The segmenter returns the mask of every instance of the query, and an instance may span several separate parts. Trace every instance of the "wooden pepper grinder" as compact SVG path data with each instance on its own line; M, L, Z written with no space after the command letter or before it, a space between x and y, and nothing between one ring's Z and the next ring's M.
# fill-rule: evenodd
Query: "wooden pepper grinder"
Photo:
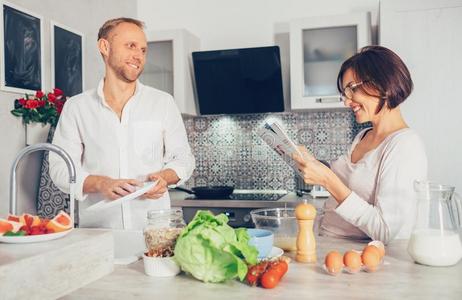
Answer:
M306 263L316 263L316 243L313 231L314 220L316 216L316 208L312 205L305 202L298 204L295 210L295 215L297 219L298 227L299 229L296 244L297 246L296 261Z

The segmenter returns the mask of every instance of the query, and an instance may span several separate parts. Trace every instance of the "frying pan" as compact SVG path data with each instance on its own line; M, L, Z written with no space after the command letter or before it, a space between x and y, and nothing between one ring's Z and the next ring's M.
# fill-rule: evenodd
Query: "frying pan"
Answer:
M183 191L190 194L194 194L198 199L225 199L229 197L233 192L235 187L231 186L200 186L198 187L194 187L190 190L185 188L179 187L175 187L176 191L177 190Z

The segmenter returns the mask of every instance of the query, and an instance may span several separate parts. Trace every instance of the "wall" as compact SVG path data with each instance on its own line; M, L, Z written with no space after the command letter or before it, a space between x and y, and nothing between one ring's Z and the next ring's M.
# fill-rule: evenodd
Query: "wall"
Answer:
M372 23L376 26L379 0L329 0L325 1L311 0L237 0L233 1L201 0L184 1L180 0L138 0L138 15L141 20L145 21L148 29L155 30L178 28L187 28L201 39L201 45L203 50L262 46L273 45L275 33L285 32L288 27L287 22L292 19L321 15L334 15L355 12L370 11L372 15Z
M296 183L293 171L267 147L255 133L254 129L270 117L279 119L294 140L306 145L321 159L331 160L344 153L358 129L350 112L345 110L322 112L300 112L294 113L201 117L186 119L186 125L190 142L196 158L196 169L191 180L187 182L187 186L231 184L244 189L294 189ZM320 15L334 15L367 11L371 12L373 31L373 41L376 41L376 32L379 1L373 0L328 1L298 0L285 1L279 0L245 0L227 1L205 0L190 1L168 0L138 0L138 17L145 22L148 30L155 30L185 28L200 38L202 50L252 47L274 45L280 45L284 94L286 106L289 98L289 20Z
M29 0L10 0L9 3L21 7L44 17L44 44L42 48L45 57L44 66L45 70L44 87L48 91L50 87L51 77L50 64L50 25L48 21L52 20L81 32L85 34L84 64L85 68L85 89L94 88L104 72L104 66L96 46L97 30L108 19L123 16L136 17L137 1L111 0L100 0L96 1L88 0L43 0L39 1ZM2 138L2 146L0 150L0 216L4 216L8 212L9 204L9 177L11 164L19 150L24 147L24 128L19 119L12 116L9 111L13 108L13 101L21 95L0 91L0 119ZM38 184L41 153L35 153L24 159L18 169L18 189L19 211L35 212L35 202Z
M377 40L377 29L379 5L379 0L330 0L326 1L310 0L237 0L233 1L201 0L191 0L187 1L177 0L138 0L138 17L145 22L148 30L158 30L180 28L185 28L200 38L202 50L255 47L274 45L280 46L284 96L287 108L290 97L289 85L289 20L312 16L324 15L328 16L358 12L370 11L371 15L372 31L372 40L375 44Z
M381 43L395 50L404 60L407 64L413 77L414 85L414 91L403 105L402 111L411 127L416 129L422 137L425 144L429 161L429 179L441 183L455 186L460 195L462 191L462 135L460 131L462 124L460 113L462 109L461 93L462 79L461 73L462 67L462 0L447 1L417 0L408 1L388 0L381 6ZM402 30L402 34L395 33Z
M388 31L382 36L384 45L396 50L408 65L415 82L415 89L411 96L403 105L403 113L410 126L416 129L423 139L427 149L429 161L429 177L436 181L457 186L455 190L462 191L462 180L460 174L462 167L462 158L461 154L462 136L460 130L462 123L458 113L461 109L460 92L461 80L460 71L461 67L460 10L460 1L455 0L435 1L431 0L419 1L382 0L383 6L402 6L396 10L402 15L382 16ZM263 46L276 44L281 46L281 53L285 98L289 98L288 53L288 20L317 15L331 15L363 11L371 11L373 30L373 42L377 42L377 31L379 4L379 0L329 0L325 1L307 0L245 0L227 1L205 0L186 1L176 0L138 0L139 18L145 21L148 28L153 30L177 28L187 28L201 39L202 50ZM440 9L436 6L447 6L449 9Z
M330 110L332 111L320 112L235 115L229 116L213 116L189 118L185 120L185 124L189 140L196 159L196 168L191 179L187 183L187 187L210 185L232 185L239 189L282 189L293 190L297 188L295 172L258 136L255 129L262 126L269 119L276 120L282 125L289 136L295 143L304 145L319 159L329 161L334 160L340 155L346 152L353 138L364 125L359 126L354 120L353 114L346 110Z

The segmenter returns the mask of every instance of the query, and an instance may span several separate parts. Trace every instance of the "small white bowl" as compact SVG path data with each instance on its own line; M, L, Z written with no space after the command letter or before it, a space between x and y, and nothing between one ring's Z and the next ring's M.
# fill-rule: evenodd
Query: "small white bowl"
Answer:
M150 257L143 253L143 259L145 272L148 276L159 277L170 277L175 276L180 273L180 268L176 262L172 257Z

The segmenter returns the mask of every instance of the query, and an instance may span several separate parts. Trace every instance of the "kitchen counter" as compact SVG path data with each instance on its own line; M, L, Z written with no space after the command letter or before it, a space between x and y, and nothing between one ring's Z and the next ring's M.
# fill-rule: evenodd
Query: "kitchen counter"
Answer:
M96 280L111 273L114 269L114 244L112 232L106 230L88 229L82 229L76 228L66 236L53 240L35 243L13 244L0 243L0 299L53 299L63 296Z
M215 284L205 284L183 273L175 277L165 278L148 277L144 273L142 261L126 266L117 266L114 272L62 298L63 299L199 299L204 300L229 299L362 299L460 299L462 292L462 263L452 267L429 267L413 263L406 251L407 240L394 241L388 246L383 266L374 273L361 272L354 275L342 273L337 276L328 275L321 268L325 255L328 251L336 249L342 252L352 249L361 250L365 244L347 240L322 237L317 237L318 263L313 265L294 262L290 264L288 272L276 288L269 290L257 287L250 287L236 280L231 280L225 283ZM287 256L293 256L292 252Z

